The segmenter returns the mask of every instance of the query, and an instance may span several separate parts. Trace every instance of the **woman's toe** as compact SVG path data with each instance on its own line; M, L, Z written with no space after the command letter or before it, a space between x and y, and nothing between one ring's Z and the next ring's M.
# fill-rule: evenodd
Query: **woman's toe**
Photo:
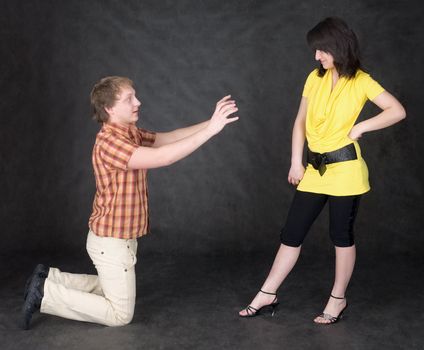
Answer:
M320 316L319 316L315 318L314 321L316 323L322 323L320 324L324 323L328 323L328 320L327 320Z

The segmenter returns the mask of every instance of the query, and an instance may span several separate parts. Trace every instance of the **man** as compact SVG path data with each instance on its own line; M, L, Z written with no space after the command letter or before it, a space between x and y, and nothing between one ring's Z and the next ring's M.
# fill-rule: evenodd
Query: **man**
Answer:
M40 308L40 312L77 320L97 323L109 326L121 326L130 323L133 317L135 302L135 271L137 244L137 238L148 232L148 211L146 170L170 165L186 157L219 132L229 123L236 121L238 117L228 117L238 110L234 100L227 96L217 102L215 111L210 119L199 124L165 133L156 133L135 127L141 103L137 98L132 81L124 77L111 76L101 79L94 87L91 93L91 103L94 109L94 118L103 125L96 138L92 157L97 189L94 200L92 214L89 220L89 231L87 239L87 251L97 270L98 275L73 274L62 272L56 268L48 268L41 264L37 265L25 288L24 296L25 300L22 310L22 327L28 330L33 313Z

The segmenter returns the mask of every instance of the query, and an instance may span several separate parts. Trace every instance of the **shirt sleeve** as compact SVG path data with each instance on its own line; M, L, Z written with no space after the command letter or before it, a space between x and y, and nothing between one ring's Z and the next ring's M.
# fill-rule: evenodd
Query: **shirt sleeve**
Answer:
M151 131L145 130L147 129L138 128L138 132L140 133L141 139L141 146L150 147L154 144L156 136L156 133Z
M128 163L134 151L139 147L137 144L133 143L126 139L113 134L103 140L100 144L100 154L102 159L106 165L112 168L120 170L128 170Z
M304 85L304 88L301 96L308 97L309 94L311 90L313 83L317 76L317 71L315 68L315 70L311 72L308 76Z
M386 90L376 81L370 76L371 75L366 74L365 75L361 82L364 93L367 98L367 99L372 100L380 94Z

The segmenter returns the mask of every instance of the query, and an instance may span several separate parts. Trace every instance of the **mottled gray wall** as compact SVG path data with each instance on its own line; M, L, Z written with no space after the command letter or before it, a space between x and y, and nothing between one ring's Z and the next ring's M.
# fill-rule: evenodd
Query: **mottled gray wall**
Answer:
M422 161L423 143L420 137L423 126L421 95L423 79L423 5L420 1L139 1L2 1L0 10L1 40L1 136L0 140L2 198L1 203L2 239L0 253L23 251L75 252L83 249L95 186L91 163L91 149L99 126L90 119L88 96L93 83L105 75L127 75L136 82L138 94L143 103L140 125L153 130L164 131L205 120L213 111L215 102L229 92L238 100L240 121L230 126L195 154L173 166L149 172L152 234L140 241L148 251L156 251L229 253L233 251L272 250L278 243L279 230L285 219L294 189L286 181L290 160L291 131L305 77L317 65L305 41L305 33L322 18L332 15L343 17L358 34L362 45L365 65L385 88L396 95L407 108L408 120L393 128L367 135L361 141L364 156L370 168L373 191L364 198L357 223L357 237L363 251L387 250L391 253L422 252L423 172ZM330 245L327 235L327 217L325 212L314 227L306 244L307 249ZM361 115L366 118L378 110L369 104Z

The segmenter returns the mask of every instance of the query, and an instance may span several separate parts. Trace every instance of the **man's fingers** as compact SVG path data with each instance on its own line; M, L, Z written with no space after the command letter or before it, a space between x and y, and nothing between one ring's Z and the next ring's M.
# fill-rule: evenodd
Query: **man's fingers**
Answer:
M238 108L236 107L230 106L226 108L219 113L225 117L227 117L229 115L238 111Z
M234 100L228 100L218 104L216 109L219 113L220 112L227 106L235 106L236 104Z
M228 118L226 119L227 123L228 124L236 121L240 118L237 116L236 117Z
M234 110L230 111L228 111L228 113L223 114L223 117L226 119L230 119L227 117L235 117L231 115L237 112L237 109Z
M232 95L228 95L226 96L225 96L220 100L217 102L217 105L224 101L228 100L231 96Z

